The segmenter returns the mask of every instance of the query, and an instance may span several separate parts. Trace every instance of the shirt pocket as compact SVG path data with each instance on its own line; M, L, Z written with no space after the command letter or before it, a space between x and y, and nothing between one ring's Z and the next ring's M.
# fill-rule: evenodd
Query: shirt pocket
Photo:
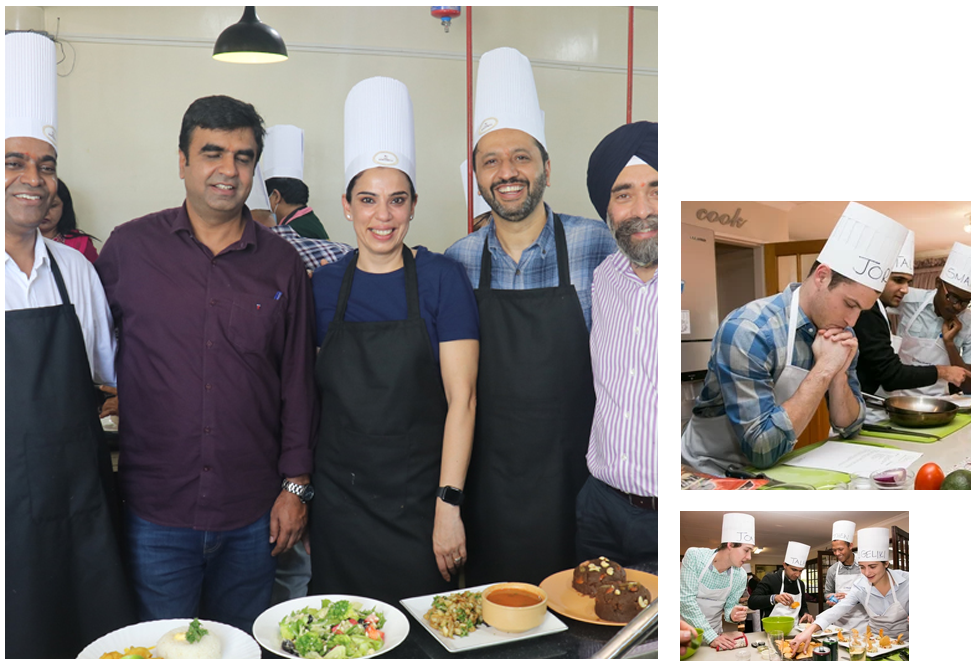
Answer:
M256 353L260 354L268 352L283 320L283 300L249 294L238 294L233 297L229 327L229 339L236 349L245 353Z

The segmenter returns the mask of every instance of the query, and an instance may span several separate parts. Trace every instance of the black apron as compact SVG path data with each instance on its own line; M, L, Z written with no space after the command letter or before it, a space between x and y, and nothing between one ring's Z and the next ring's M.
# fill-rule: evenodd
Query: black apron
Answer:
M322 399L321 424L313 477L316 496L311 505L312 576L309 594L349 594L365 596L396 604L399 599L447 590L452 586L441 578L435 559L432 539L447 403L439 369L420 310L415 259L409 247L402 247L408 316L404 321L368 322L343 321L356 270L357 256L350 262L343 278L336 311L316 362L316 377Z
M6 627L5 654L7 658L73 658L90 642L117 628L136 622L113 525L114 494L110 457L102 434L87 354L81 328L54 256L49 257L63 305L5 312L6 347Z
M467 538L466 586L501 581L539 582L555 572L575 566L576 495L587 478L586 456L595 401L589 350L589 334L575 287L571 284L565 235L559 216L553 216L560 286L525 290L491 290L491 258L487 239L483 250L480 283L476 293L480 314L480 350L475 438L463 509Z

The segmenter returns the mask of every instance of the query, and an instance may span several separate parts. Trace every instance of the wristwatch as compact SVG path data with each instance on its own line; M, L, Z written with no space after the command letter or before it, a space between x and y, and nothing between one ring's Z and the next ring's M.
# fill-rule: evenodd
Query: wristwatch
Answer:
M457 506L461 506L464 496L463 490L450 486L443 486L438 489L438 497L442 499L446 503Z
M302 485L285 479L282 484L282 489L290 492L298 496L303 505L309 503L313 498L315 494L313 486L309 484Z

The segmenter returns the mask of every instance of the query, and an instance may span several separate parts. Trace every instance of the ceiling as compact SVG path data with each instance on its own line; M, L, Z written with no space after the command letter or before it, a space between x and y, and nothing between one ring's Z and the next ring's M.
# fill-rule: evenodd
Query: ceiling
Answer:
M897 524L908 527L908 518L906 512L881 511L843 511L819 512L807 511L801 512L787 511L783 512L753 511L743 512L754 516L756 546L764 548L764 554L783 555L788 541L802 542L815 548L830 543L832 524L837 520L845 519L855 522L858 529L879 525ZM688 547L716 547L720 541L723 514L736 510L721 511L680 512L680 547L683 554Z
M971 212L971 202L884 202L860 201L865 205L892 218L915 233L915 256L925 256L946 255L955 241L971 245L971 234L964 231L963 227L971 221L965 216ZM757 202L783 212L787 220L789 240L826 239L849 202L841 201L831 201L821 202L807 201L803 202Z

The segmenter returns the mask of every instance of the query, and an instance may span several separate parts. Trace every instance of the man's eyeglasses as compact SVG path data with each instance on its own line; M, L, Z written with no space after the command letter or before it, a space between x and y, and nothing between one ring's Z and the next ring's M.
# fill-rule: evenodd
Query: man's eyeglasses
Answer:
M944 283L941 284L945 294L945 297L952 307L960 308L964 308L969 305L971 300L970 297L966 299L959 296L949 291Z

